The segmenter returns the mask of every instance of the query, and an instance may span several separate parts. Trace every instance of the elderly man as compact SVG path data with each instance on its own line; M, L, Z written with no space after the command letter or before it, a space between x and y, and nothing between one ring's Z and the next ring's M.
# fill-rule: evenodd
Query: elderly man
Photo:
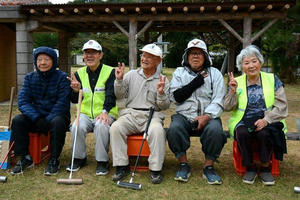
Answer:
M67 77L68 75L64 72L57 70L57 54L52 48L46 47L39 47L34 52L33 58L36 71L28 73L25 77L24 82L18 96L18 106L22 114L18 115L13 119L11 128L13 137L15 142L15 155L21 157L14 168L11 170L11 174L21 174L26 169L34 166L34 164L30 155L29 148L29 132L36 132L47 135L50 131L50 137L51 155L44 173L46 175L54 175L58 173L60 163L59 158L65 142L66 130L67 132L70 122L70 94L71 90Z
M174 71L172 80L170 84L170 93L171 99L177 106L176 110L177 114L173 115L171 123L167 132L167 139L171 150L178 159L180 163L179 168L175 175L175 180L187 182L190 175L190 167L188 163L186 152L190 146L190 137L193 135L199 135L202 146L202 150L205 155L204 167L203 172L203 177L206 178L209 184L222 184L221 179L214 169L214 163L220 155L222 149L227 140L226 134L223 131L220 116L223 111L223 99L225 95L225 84L221 73L215 68L211 67L212 62L207 50L207 45L201 40L195 39L190 41L183 55L182 67L179 67Z
M165 115L160 111L169 108L170 103L169 96L169 83L168 79L160 74L157 68L162 59L162 51L156 44L148 44L141 49L142 52L140 61L141 69L129 71L123 78L124 72L124 63L118 64L118 68L116 69L115 92L118 99L126 98L125 107L127 107L120 112L120 117L112 126L110 130L111 136L111 143L113 158L113 166L117 166L116 172L112 177L112 181L120 181L124 179L129 170L129 162L127 154L127 135L144 132L149 115L149 109L154 106L155 110L152 120L149 127L147 140L150 148L151 153L148 160L150 171L151 169L150 179L151 183L158 184L163 181L161 173L164 159L166 135L163 126L163 122Z
M118 109L116 105L116 98L114 91L115 70L111 67L101 63L101 61L103 54L102 48L100 44L94 40L89 40L84 44L82 49L86 66L80 69L72 75L72 80L70 77L72 91L71 98L72 103L78 103L79 90L83 89L83 98L81 106L79 123L76 144L73 144L75 147L73 168L71 170L71 164L65 169L68 171L78 171L79 169L87 164L87 156L85 139L89 132L93 132L96 138L95 153L95 157L97 162L96 175L107 175L109 168L108 164L109 158L108 154L109 146L109 126L115 121L118 116ZM76 119L72 125L71 132L72 138L74 142L75 135Z

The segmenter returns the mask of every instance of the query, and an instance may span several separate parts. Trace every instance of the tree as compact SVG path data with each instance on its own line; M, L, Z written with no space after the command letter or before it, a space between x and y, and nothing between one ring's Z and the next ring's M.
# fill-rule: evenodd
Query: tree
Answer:
M266 36L263 40L264 46L267 46L267 48L272 65L273 72L283 79L284 79L286 83L296 83L297 78L295 74L296 70L299 68L300 58L300 39L299 35L297 36L300 32L300 2L297 5L287 12L287 18L283 20L280 20L275 24L266 32Z
M58 34L56 33L34 33L33 36L33 44L34 48L36 48L40 46L45 46L57 49L58 47Z

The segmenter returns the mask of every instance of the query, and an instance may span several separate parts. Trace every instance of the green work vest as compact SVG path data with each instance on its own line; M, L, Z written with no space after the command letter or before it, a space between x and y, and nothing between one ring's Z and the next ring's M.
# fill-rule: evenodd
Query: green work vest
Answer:
M87 66L86 66L82 68L77 71L80 78L83 92L83 98L81 106L81 110L80 112L85 114L89 116L89 118L93 119L95 118L102 112L105 99L105 84L110 75L111 72L113 68L109 66L102 64L102 68L95 87L94 90L94 94L92 91L90 86L88 73L86 72L87 68ZM117 105L111 109L109 113L111 115L115 117L116 119L118 116L118 110Z
M247 107L248 100L247 85L247 81L246 74L244 74L236 78L236 80L238 84L237 92L238 98L238 108L234 111L232 113L231 117L229 121L229 127L228 125L230 135L233 139L234 134L234 130L236 126L242 119L245 113L245 111ZM275 100L274 86L275 82L274 74L267 73L263 72L260 72L260 74L265 101L266 107L268 111L272 110ZM283 130L285 134L287 131L285 120L280 121L284 124Z

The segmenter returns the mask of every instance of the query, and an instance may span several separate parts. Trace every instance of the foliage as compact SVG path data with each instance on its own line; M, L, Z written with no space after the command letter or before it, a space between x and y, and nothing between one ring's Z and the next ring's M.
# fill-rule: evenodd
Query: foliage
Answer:
M81 53L82 45L90 39L97 40L95 41L99 42L102 47L104 54L103 59L102 57L102 62L108 65L115 66L117 65L117 62L121 62L128 63L129 61L128 53L129 49L128 40L126 36L124 34L120 33L79 33L76 39L75 39L71 42L72 50L73 53Z
M295 71L299 68L300 58L300 37L295 35L294 33L300 33L300 3L299 3L294 7L287 13L288 15L286 19L280 20L275 24L266 32L266 36L263 42L267 46L266 48L269 52L269 57L272 63L273 72L277 74L284 79L286 79L286 83L295 83L297 79L296 80Z
M47 46L53 48L58 49L58 34L56 33L34 33L33 35L34 41L33 39L33 44L34 48L36 48L40 46Z

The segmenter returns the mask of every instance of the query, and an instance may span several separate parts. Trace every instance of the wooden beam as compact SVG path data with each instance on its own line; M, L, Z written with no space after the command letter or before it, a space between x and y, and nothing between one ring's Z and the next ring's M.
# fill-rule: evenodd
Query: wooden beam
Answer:
M157 14L157 11L155 7L151 7L151 10L153 14Z
M240 41L241 41L242 44L244 39L233 29L233 28L222 19L218 19L219 22L231 33Z
M108 8L105 8L105 12L111 15L115 14Z
M129 33L116 21L111 21L115 24L113 25L116 25L117 29L118 27L120 31L123 32L129 39Z
M279 10L282 12L284 12L290 8L290 6L291 5L287 4Z
M185 6L183 9L183 11L186 15L188 12L188 7Z
M135 39L139 38L141 34L142 34L152 25L153 21L154 20L149 20L151 21L147 22L147 24L136 34Z
M235 13L237 11L238 7L237 5L234 5L231 10L231 13Z
M267 12L273 8L273 6L271 5L269 5L262 11Z
M66 11L62 8L60 8L59 11L59 13L63 14L67 16L71 14L70 13Z
M205 7L203 6L201 6L199 10L200 13L204 13Z
M98 11L97 13L93 8L89 8L89 13L93 14L94 15L98 15Z
M52 15L50 16L55 16L56 14L48 9L46 9L43 11L47 14Z
M77 8L74 8L74 13L81 15L84 15L84 13Z
M172 7L168 7L167 10L169 14L172 14Z
M41 13L33 9L30 9L30 13L32 14L39 15L43 15Z
M219 13L221 10L222 9L221 6L217 6L215 12L215 13Z
M211 26L211 24L212 24L214 20L210 20L207 25L207 26Z
M255 9L255 5L251 5L248 9L247 12L251 12Z
M274 19L262 29L253 37L251 39L251 43L252 43L259 37L269 28L275 23L279 20L278 19Z
M137 13L142 14L143 14L143 13L139 7L136 7L135 10Z
M123 8L120 8L120 12L121 12L126 15L128 14L128 13L125 8L121 7Z

